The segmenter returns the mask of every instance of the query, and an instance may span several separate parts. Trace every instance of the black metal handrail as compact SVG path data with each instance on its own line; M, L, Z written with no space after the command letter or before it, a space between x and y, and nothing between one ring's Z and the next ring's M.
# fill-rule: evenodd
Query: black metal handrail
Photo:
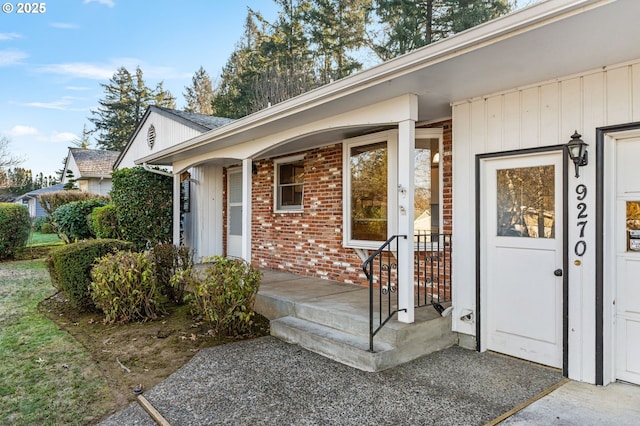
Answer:
M451 242L452 234L440 234L418 233L414 236L415 249L414 256L416 296L416 307L432 306L441 313L444 309L442 303L451 302Z
M442 303L451 302L451 234L435 234L417 233L414 237L414 284L416 307L433 306L441 315L444 310ZM374 337L394 315L407 309L398 309L398 295L397 270L400 259L398 258L397 241L408 237L402 235L395 235L390 238L363 263L363 270L369 284L369 351L374 352L373 343ZM374 288L378 283L378 322L374 320L375 299L374 294ZM395 302L391 299L395 292Z
M397 309L398 304L397 285L397 273L393 273L397 268L398 263L397 254L397 240L401 238L407 239L406 236L395 235L390 238L363 263L363 270L367 278L369 285L369 350L373 352L373 338L395 314L406 309ZM374 286L377 280L379 284L378 307L378 325L374 330ZM393 307L391 294L396 292L395 309ZM383 307L386 307L386 316L383 320ZM393 249L392 242L396 242L394 251Z

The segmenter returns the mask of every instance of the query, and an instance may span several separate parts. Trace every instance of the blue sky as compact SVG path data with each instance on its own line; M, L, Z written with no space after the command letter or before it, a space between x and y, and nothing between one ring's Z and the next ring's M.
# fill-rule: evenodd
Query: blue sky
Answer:
M272 0L52 0L44 2L46 10L40 14L16 14L17 2L9 2L15 7L12 13L0 12L0 134L11 139L10 151L26 160L20 166L52 176L60 167L72 140L79 137L85 124L91 129L88 119L105 93L100 83L107 83L120 65L132 72L140 65L148 86L153 87L160 81L177 99L177 108L182 109L185 104L182 94L198 68L202 65L215 82L222 68L242 33L248 7L261 12L269 20L275 20L277 8Z

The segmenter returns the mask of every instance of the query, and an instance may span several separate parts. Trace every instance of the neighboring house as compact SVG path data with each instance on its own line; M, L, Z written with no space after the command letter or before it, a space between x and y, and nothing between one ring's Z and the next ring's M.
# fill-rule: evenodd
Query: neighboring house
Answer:
M165 145L135 159L136 164L170 166L174 175L174 200L179 200L182 173L191 171L191 213L197 236L190 241L199 256L218 254L243 257L257 266L346 282L365 283L361 262L389 238L393 239L398 279L399 322L414 322L414 257L416 232L452 233L452 327L464 346L500 352L562 369L567 378L598 384L621 380L640 384L640 295L637 278L640 274L640 32L638 0L550 0L539 3L199 135ZM576 130L586 142L590 158L577 175L566 149ZM174 242L180 242L180 204L174 203Z
M114 163L121 153L114 151L99 150L78 148L70 148L63 172L62 179L62 185L66 184L71 180L75 182L75 187L85 192L89 192L104 195L108 195L111 189L112 184L111 179L111 173Z
M233 121L230 119L182 111L156 106L150 106L139 123L134 133L120 155L114 163L114 170L136 166L135 160L146 157L174 146L181 142L191 139ZM190 189L195 185L193 197L207 197L197 191L203 186L196 185L199 178L199 169L188 169L182 171L179 177L182 192L185 197L185 205L180 205L180 190L176 194L178 198L175 205L180 207L184 214L182 220L182 236L184 244L200 248L200 252L209 255L221 252L221 242L217 243L214 238L209 238L205 230L197 226L200 217L208 213L189 208L190 200ZM166 174L172 167L163 167L161 171L156 173Z
M45 193L63 190L63 184L62 183L54 185L47 187L38 189L22 195L16 198L14 202L27 206L29 210L30 217L33 218L42 217L48 215L38 200L38 196Z

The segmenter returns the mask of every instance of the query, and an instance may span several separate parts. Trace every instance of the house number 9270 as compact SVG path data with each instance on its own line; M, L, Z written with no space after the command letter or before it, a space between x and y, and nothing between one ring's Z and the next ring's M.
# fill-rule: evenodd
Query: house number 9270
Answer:
M577 224L579 231L579 240L575 246L574 251L577 256L583 256L586 252L587 248L587 244L584 239L585 235L585 229L588 223L587 218L588 218L587 207L586 203L582 202L584 201L587 195L587 187L583 184L576 185L577 200L580 202L577 205L578 214L577 215Z

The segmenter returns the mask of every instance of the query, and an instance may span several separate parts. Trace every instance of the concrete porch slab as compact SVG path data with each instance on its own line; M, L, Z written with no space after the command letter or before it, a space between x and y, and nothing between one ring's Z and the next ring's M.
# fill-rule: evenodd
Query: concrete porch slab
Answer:
M307 349L348 365L367 371L379 371L396 366L432 352L457 344L457 334L451 331L451 318L444 318L430 305L415 310L415 323L402 323L393 318L374 337L374 351L369 353L369 291L367 287L293 275L277 271L263 270L263 277L254 310L271 320L271 334L289 343L295 343ZM374 328L378 327L378 309L374 302Z

